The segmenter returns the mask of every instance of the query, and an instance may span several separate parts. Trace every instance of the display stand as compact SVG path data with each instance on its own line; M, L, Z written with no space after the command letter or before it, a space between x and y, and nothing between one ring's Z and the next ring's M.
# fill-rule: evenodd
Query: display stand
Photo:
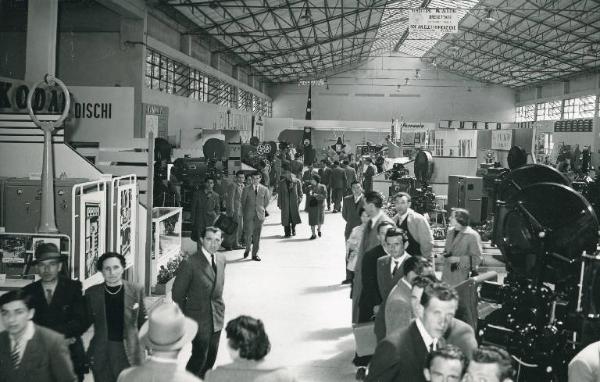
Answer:
M62 272L65 276L69 276L72 263L71 240L67 235L61 234L23 233L0 233L0 291L19 289L35 281L37 277L36 271L32 264L34 257L35 250L41 243L51 243L55 244L66 258Z
M111 228L109 231L109 237L110 249L121 254L125 257L127 268L134 264L134 257L136 253L137 241L137 211L138 199L137 176L132 174L112 179L110 191L111 199Z
M151 256L150 279L150 284L153 288L157 282L157 276L161 266L166 266L170 260L180 255L182 242L181 236L182 226L182 207L154 207L152 214L152 233Z

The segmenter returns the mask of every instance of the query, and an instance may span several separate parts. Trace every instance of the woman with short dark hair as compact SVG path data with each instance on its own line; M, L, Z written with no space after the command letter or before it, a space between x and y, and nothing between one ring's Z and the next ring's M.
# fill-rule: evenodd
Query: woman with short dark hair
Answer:
M444 265L442 275L442 281L455 286L468 279L471 271L476 271L482 259L482 248L480 236L477 231L470 227L470 215L468 211L464 209L457 208L452 211L450 218L450 228L448 231L445 245L444 260Z
M226 329L229 351L233 362L216 368L207 372L205 381L210 382L238 381L251 382L267 381L272 382L292 382L297 381L287 370L269 365L265 358L271 348L270 342L262 321L249 316L242 315L228 322Z
M311 183L307 196L309 223L311 227L312 237L311 235L310 240L316 239L315 227L317 227L318 236L322 237L321 227L324 222L324 208L325 210L324 202L327 198L327 190L326 186L320 183L321 179L319 175L313 174L310 181Z
M143 287L129 282L122 277L126 264L125 256L115 252L107 252L100 256L96 263L97 270L103 274L104 282L88 288L85 295L87 306L87 327L94 324L94 333L87 352L91 370L96 382L112 382L116 381L121 371L131 366L140 365L144 359L143 349L140 345L138 337L138 330L146 320L146 315Z

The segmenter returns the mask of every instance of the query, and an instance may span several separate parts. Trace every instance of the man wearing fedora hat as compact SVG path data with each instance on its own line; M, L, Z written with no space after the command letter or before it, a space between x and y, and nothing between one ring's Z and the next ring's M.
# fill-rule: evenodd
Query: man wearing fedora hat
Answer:
M139 332L140 343L148 350L150 356L147 362L140 366L131 367L121 372L117 382L133 382L162 381L185 382L197 382L201 380L193 374L179 368L177 358L182 348L190 343L197 333L198 325L193 319L185 317L177 305L173 303L164 303L151 311L149 319L144 323Z
M82 285L79 281L75 281L61 275L61 271L67 256L62 255L56 245L52 243L43 243L36 248L34 261L40 280L24 287L24 292L31 297L31 302L35 312L33 318L35 324L51 329L64 335L68 342L72 362L79 381L83 381L84 374L88 372L85 353L81 336L85 331L86 313L84 300L82 294Z

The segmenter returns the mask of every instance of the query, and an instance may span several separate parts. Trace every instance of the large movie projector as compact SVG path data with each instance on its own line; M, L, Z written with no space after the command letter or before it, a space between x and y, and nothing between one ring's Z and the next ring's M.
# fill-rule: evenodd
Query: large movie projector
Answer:
M500 308L494 311L479 323L479 334L483 343L492 343L506 348L513 356L519 371L519 381L567 381L567 363L584 344L600 339L600 337L586 334L586 327L594 327L598 316L595 301L600 295L600 290L594 290L595 272L600 268L595 257L598 239L598 220L589 202L570 186L570 180L552 167L535 164L515 168L503 175L497 184L497 197L492 241L500 248L506 265L507 275L503 285L489 282L483 283L480 292L481 299L498 304Z
M432 213L435 209L435 195L431 187L428 183L432 176L433 172L433 158L430 152L422 150L416 154L414 161L414 177L409 176L409 170L400 164L395 164L390 172L389 178L392 182L389 191L390 197L399 192L406 192L410 194L412 199L412 209L422 214L427 213Z

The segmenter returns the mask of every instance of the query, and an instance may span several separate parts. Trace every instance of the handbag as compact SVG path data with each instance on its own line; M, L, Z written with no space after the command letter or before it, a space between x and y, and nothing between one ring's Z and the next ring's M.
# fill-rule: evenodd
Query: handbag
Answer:
M473 257L469 255L470 264L469 277L469 278L478 276L479 274L479 272L473 268L472 258Z
M229 235L233 234L237 228L238 224L233 218L226 215L220 215L214 225L225 233Z
M377 345L377 341L374 330L374 324L373 320L368 322L360 323L353 324L353 332L355 340L356 348L356 352L358 356L366 356L374 354Z

